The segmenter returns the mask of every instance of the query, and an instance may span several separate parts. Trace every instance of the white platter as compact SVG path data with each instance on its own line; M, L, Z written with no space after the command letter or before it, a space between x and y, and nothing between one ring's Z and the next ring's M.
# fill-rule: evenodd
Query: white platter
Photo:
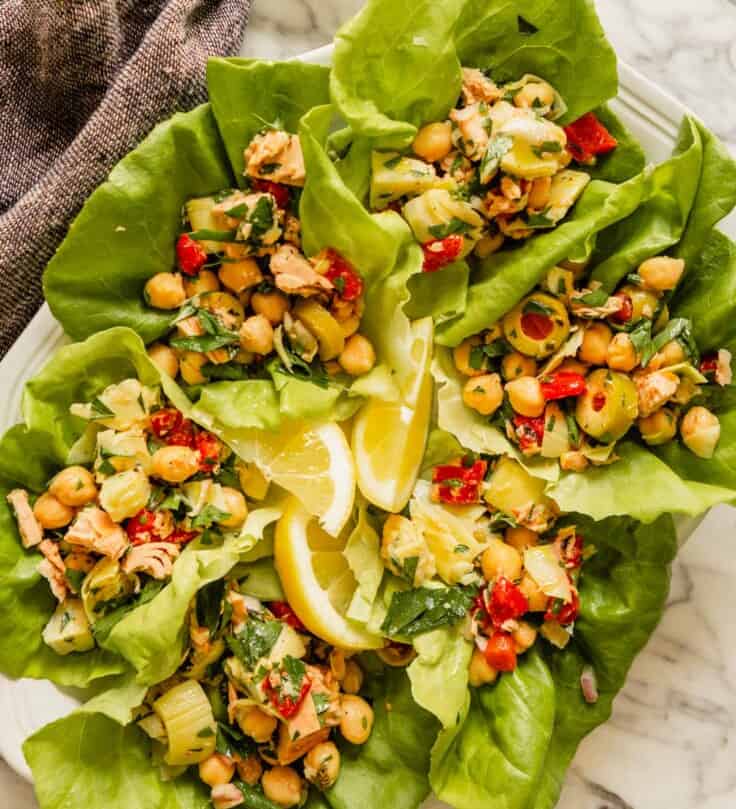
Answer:
M30 781L31 775L22 754L22 742L32 733L47 723L66 714L78 704L74 696L45 681L25 679L14 681L0 675L0 752L13 769ZM620 82L619 95L611 104L616 113L640 141L650 161L659 162L668 156L674 144L680 120L688 111L682 104L626 64L619 63ZM0 364L0 433L20 420L20 399L24 382L38 371L65 340L61 327L44 304ZM331 61L332 46L327 46L298 57L304 61L327 64ZM677 528L681 541L693 534L700 520L682 520ZM731 214L721 227L732 236L736 236L736 214ZM600 739L606 732L605 726L597 732Z

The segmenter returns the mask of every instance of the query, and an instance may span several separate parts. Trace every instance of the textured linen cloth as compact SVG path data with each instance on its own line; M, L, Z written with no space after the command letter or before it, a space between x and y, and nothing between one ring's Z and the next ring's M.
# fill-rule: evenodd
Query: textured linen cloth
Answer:
M0 356L4 355L42 302L41 273L85 200L116 163L160 121L181 110L187 110L206 100L205 67L209 55L231 55L239 50L252 0L0 0Z

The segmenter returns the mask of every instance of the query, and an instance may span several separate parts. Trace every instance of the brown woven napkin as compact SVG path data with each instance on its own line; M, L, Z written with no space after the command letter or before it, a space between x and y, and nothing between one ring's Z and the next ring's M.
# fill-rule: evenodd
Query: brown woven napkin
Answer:
M239 49L252 0L1 0L0 5L0 356L4 355L42 302L40 278L43 270L87 196L105 178L112 166L144 137L155 124L179 110L187 110L206 100L205 67L209 55L231 55Z

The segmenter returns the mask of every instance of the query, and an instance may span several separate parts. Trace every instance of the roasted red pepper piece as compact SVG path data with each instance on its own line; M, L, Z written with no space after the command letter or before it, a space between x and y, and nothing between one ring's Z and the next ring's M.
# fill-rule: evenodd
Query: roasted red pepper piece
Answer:
M578 594L575 588L572 588L572 597L570 602L564 602L560 599L554 599L551 606L547 610L545 614L545 620L554 621L562 625L568 625L574 623L578 616L580 604Z
M288 719L294 716L298 711L301 705L311 688L311 681L305 676L301 685L299 693L296 698L289 696L282 696L278 687L273 686L270 679L270 674L263 680L263 686L273 706L284 719Z
M196 435L194 443L194 447L199 456L199 462L200 470L204 472L211 472L219 462L222 445L218 438L211 433L203 431Z
M464 240L462 235L454 234L443 239L439 239L428 242L422 245L424 255L423 272L433 272L451 263L457 259L463 250L464 244Z
M594 395L592 402L592 407L595 412L600 412L606 404L606 397L604 393L600 392Z
M288 603L284 601L273 601L268 604L269 609L273 615L293 628L298 631L305 632L306 628Z
M182 234L177 241L176 246L176 251L177 263L180 271L186 275L191 276L197 275L207 261L207 254L202 246L187 234Z
M543 416L535 417L526 417L515 413L513 420L515 430L521 449L526 450L537 446L541 446L544 436L545 425Z
M485 476L487 469L487 461L477 460L470 465L458 464L451 464L436 466L433 470L433 499L443 503L460 505L476 503L480 501L480 486Z
M136 515L129 519L126 525L126 532L130 541L134 545L139 545L154 541L159 541L161 538L155 530L155 512L148 509L141 509Z
M516 668L517 662L517 656L513 639L510 634L502 631L496 631L488 640L484 654L486 660L491 667L501 672L511 672Z
M361 277L351 265L344 258L334 251L330 250L329 253L330 267L324 275L333 285L337 291L338 295L345 301L351 301L355 300L361 296L363 292L363 281Z
M181 424L169 433L163 439L168 446L185 446L193 449L195 446L195 432L193 423L187 419L182 419Z
M593 113L589 112L564 128L567 138L567 147L577 161L584 164L592 162L597 155L605 154L616 148L618 142Z
M615 296L621 299L623 303L622 308L610 316L610 320L619 324L625 324L631 320L633 313L633 304L630 296L623 292L615 293Z
M495 581L491 592L487 610L491 623L495 629L499 629L506 621L518 618L528 612L529 606L528 600L521 590L509 580L502 576Z
M704 375L707 376L715 374L718 367L718 359L717 354L709 354L702 357L699 367L700 372Z
M528 312L521 315L521 328L525 335L535 340L544 340L552 332L554 325L551 318L547 315L535 312Z
M179 410L172 408L163 408L151 414L151 429L154 435L160 439L165 439L166 436L180 427L183 421L183 417Z
M181 545L187 544L199 536L199 531L188 531L181 528L176 528L170 535L165 538L165 541Z
M580 374L572 372L562 371L558 371L542 379L541 383L541 387L544 398L549 401L582 395L586 390L585 378Z
M561 558L566 568L571 569L577 568L582 565L584 540L582 536L576 533L560 543L560 552Z
M290 199L290 191L285 185L279 184L271 181L259 179L253 179L251 182L253 190L264 193L270 193L274 198L278 207L283 210L288 206Z

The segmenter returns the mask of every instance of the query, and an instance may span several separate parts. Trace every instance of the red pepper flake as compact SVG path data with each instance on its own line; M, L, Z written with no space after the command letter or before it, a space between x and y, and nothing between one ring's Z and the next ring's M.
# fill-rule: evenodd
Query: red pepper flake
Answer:
M548 401L555 400L582 395L586 390L585 378L580 374L572 372L560 371L544 378L541 382L541 387L544 398Z
M309 678L305 676L302 682L298 696L296 698L286 695L282 695L280 688L272 684L271 679L273 672L264 678L263 683L264 690L268 696L271 703L283 719L288 719L294 716L298 711L311 688L311 682Z
M279 209L286 209L290 200L290 192L287 186L266 180L258 179L252 179L251 184L254 191L271 194L274 198Z
M610 320L619 324L623 324L627 323L631 320L633 313L633 303L631 297L627 294L623 292L617 292L614 297L620 298L623 303L622 308L610 316Z
M126 532L130 542L134 545L141 545L152 541L161 539L154 529L155 523L155 512L148 509L143 509L129 519L126 525Z
M595 412L600 412L606 404L606 396L603 392L598 392L593 396L592 403L592 407Z
M181 426L183 419L182 413L174 408L162 408L151 415L151 429L154 435L159 439L163 439L170 433L176 430Z
M276 618L286 623L297 631L306 632L306 628L289 604L284 601L274 601L268 603L268 608Z
M578 162L585 164L591 164L597 155L605 154L616 148L618 142L593 113L589 112L564 128L567 138L567 148Z
M459 257L464 247L464 240L462 235L457 234L453 234L443 239L439 239L428 242L422 245L424 255L423 272L434 272L451 263Z
M508 579L502 576L495 581L491 592L487 611L492 625L496 629L500 629L506 621L516 619L528 612L529 608L529 603L527 598L519 588Z
M545 620L554 621L564 626L574 623L578 616L580 606L579 597L576 589L573 586L571 601L565 602L561 599L554 599L551 606L547 610L545 614Z
M202 430L195 438L194 446L199 458L199 465L200 471L207 472L212 472L219 462L222 445L218 438L211 433Z
M510 634L499 630L495 632L488 640L484 653L485 658L489 665L496 670L502 672L511 672L516 668L517 662L517 656L514 641Z
M544 416L534 417L526 417L515 413L513 420L515 430L521 449L526 450L531 449L542 444L545 430Z
M362 295L364 286L360 275L349 262L333 250L328 250L328 257L331 267L323 274L334 286L340 298L346 301L354 301Z
M177 241L176 246L176 254L178 266L182 273L189 276L197 275L207 261L207 254L202 246L187 234L182 234Z
M554 325L551 318L547 315L535 312L529 312L522 315L520 323L521 328L525 335L535 340L544 340L552 332Z
M464 505L480 502L480 485L484 479L487 469L487 462L482 460L476 460L469 467L461 463L435 466L432 479L433 484L432 497L436 502L442 502L447 504Z

